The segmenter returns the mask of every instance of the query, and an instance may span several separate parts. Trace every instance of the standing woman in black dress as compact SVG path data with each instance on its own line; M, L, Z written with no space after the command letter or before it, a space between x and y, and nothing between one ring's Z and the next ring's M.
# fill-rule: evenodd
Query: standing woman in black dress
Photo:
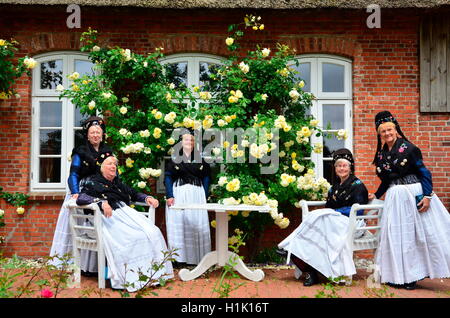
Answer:
M420 149L406 139L395 117L388 111L382 111L375 116L378 144L373 163L376 165L376 174L381 180L381 184L375 194L369 194L369 199L380 198L385 194L383 214L381 221L380 244L376 254L376 263L381 282L410 290L415 289L417 281L427 277L434 278L441 278L450 277L450 215L438 197L433 191L432 177L430 171L425 167Z
M210 181L210 166L201 156L198 149L194 145L194 137L193 132L187 130L181 136L182 147L180 153L172 155L172 159L166 164L165 171L165 181L167 203L166 208L166 224L168 244L170 248L177 248L176 253L179 255L174 257L178 263L198 264L204 256L211 251L210 226L207 210L182 210L184 211L172 210L170 207L175 204L202 204L206 203Z
M75 200L78 198L81 188L87 177L94 175L97 170L96 159L101 152L112 152L111 148L105 143L105 131L106 127L103 119L96 116L90 116L83 124L83 134L85 138L85 143L73 149L71 157L71 163L70 172L68 180L68 192L60 211L56 226L51 249L50 256L54 257L51 262L56 266L60 265L61 261L57 256L61 257L68 253L72 253L72 237L69 225L69 209L65 208L65 204L70 200ZM97 253L91 251L83 250L81 260L81 269L86 273L97 272Z

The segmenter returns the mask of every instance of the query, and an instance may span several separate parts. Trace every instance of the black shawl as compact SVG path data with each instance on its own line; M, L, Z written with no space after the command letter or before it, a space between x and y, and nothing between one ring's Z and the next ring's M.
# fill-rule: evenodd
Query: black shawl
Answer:
M327 208L337 209L339 208L352 206L354 203L365 204L368 202L368 192L366 187L355 175L351 174L341 185L340 182L335 182L328 192L328 196L326 204Z
M97 172L98 169L96 163L96 159L99 154L105 152L114 152L106 143L102 142L99 147L99 151L97 152L92 145L87 139L85 144L73 149L72 154L72 158L76 153L80 157L81 163L81 167L74 167L69 168L71 173L73 169L78 169L79 179L80 180L88 176L93 175Z
M111 182L105 178L99 172L88 179L85 183L81 192L86 194L92 197L101 199L102 200L107 200L111 207L114 209L120 208L121 206L120 202L130 205L131 201L142 201L142 197L146 196L138 192L125 184L116 176Z

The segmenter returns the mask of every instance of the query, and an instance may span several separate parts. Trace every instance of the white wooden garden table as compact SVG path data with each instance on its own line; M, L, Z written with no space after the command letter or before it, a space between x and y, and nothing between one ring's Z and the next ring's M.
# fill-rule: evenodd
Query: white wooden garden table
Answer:
M259 269L253 271L248 268L239 257L238 255L228 250L228 211L257 211L261 213L268 213L271 209L267 206L243 205L226 205L215 203L208 203L204 204L196 204L174 205L170 208L175 210L196 209L201 209L211 211L215 211L216 217L216 250L208 253L204 256L200 262L193 270L183 269L179 270L179 277L184 281L193 280L215 265L224 266L229 260L231 256L237 264L234 267L239 273L248 279L254 281L261 281L265 276L263 271Z

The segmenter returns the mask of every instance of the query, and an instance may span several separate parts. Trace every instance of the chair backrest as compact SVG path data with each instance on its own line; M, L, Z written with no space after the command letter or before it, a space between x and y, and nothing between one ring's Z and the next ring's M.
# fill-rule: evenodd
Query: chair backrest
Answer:
M85 206L79 206L73 201L68 201L67 207L70 211L70 226L73 244L79 248L97 251L103 247L102 242L101 220L101 212L97 204L93 203ZM84 209L92 210L94 214L84 214ZM86 219L90 220L91 224L81 222Z
M358 204L354 204L351 209L349 216L349 226L346 239L354 251L355 239L354 239L356 231L370 231L374 240L372 240L373 244L359 244L358 249L377 248L379 240L381 222L380 222L382 215L384 200L375 199L364 205ZM324 207L327 201L311 201L301 200L299 203L302 210L302 219L303 221L309 211L309 207ZM362 219L365 220L373 220L372 224L367 224L363 227L357 227L357 221ZM365 215L357 216L357 211L362 209L366 211Z

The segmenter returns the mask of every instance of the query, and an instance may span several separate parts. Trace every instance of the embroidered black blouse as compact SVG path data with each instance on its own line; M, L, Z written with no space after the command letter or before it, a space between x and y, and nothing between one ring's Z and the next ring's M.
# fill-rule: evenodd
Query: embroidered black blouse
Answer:
M85 144L73 149L72 154L72 158L69 177L68 178L68 183L71 194L75 194L80 192L79 184L80 180L84 178L95 174L97 170L96 162L96 158L100 153L105 152L112 152L112 150L109 146L102 142L99 147L99 151L97 152L90 143L88 140Z
M376 170L377 176L381 179L381 183L378 189L375 193L375 197L379 198L385 193L391 184L409 184L419 182L421 183L424 196L430 196L433 190L431 173L424 165L421 151L418 147L402 138L398 138L390 151L386 145L378 152L376 162Z
M184 157L181 163L175 163L173 159L168 162L165 167L165 177L164 181L166 190L166 198L173 198L173 185L175 184L179 185L188 184L199 186L203 186L207 198L208 196L208 191L211 178L210 166L202 157L200 162L196 162L193 155L189 158Z
M107 200L113 210L122 207L122 202L127 205L130 205L131 201L144 202L147 197L146 194L137 192L137 191L125 184L116 176L111 182L105 178L99 172L86 180L86 181L76 202L79 205L84 205L103 200ZM101 204L99 204L100 208L101 210Z
M325 207L333 209L347 216L348 216L352 205L356 203L363 204L367 204L368 200L368 192L366 187L355 175L351 174L341 185L339 180L332 185L328 193L327 201ZM357 213L359 215L365 212L362 210Z

